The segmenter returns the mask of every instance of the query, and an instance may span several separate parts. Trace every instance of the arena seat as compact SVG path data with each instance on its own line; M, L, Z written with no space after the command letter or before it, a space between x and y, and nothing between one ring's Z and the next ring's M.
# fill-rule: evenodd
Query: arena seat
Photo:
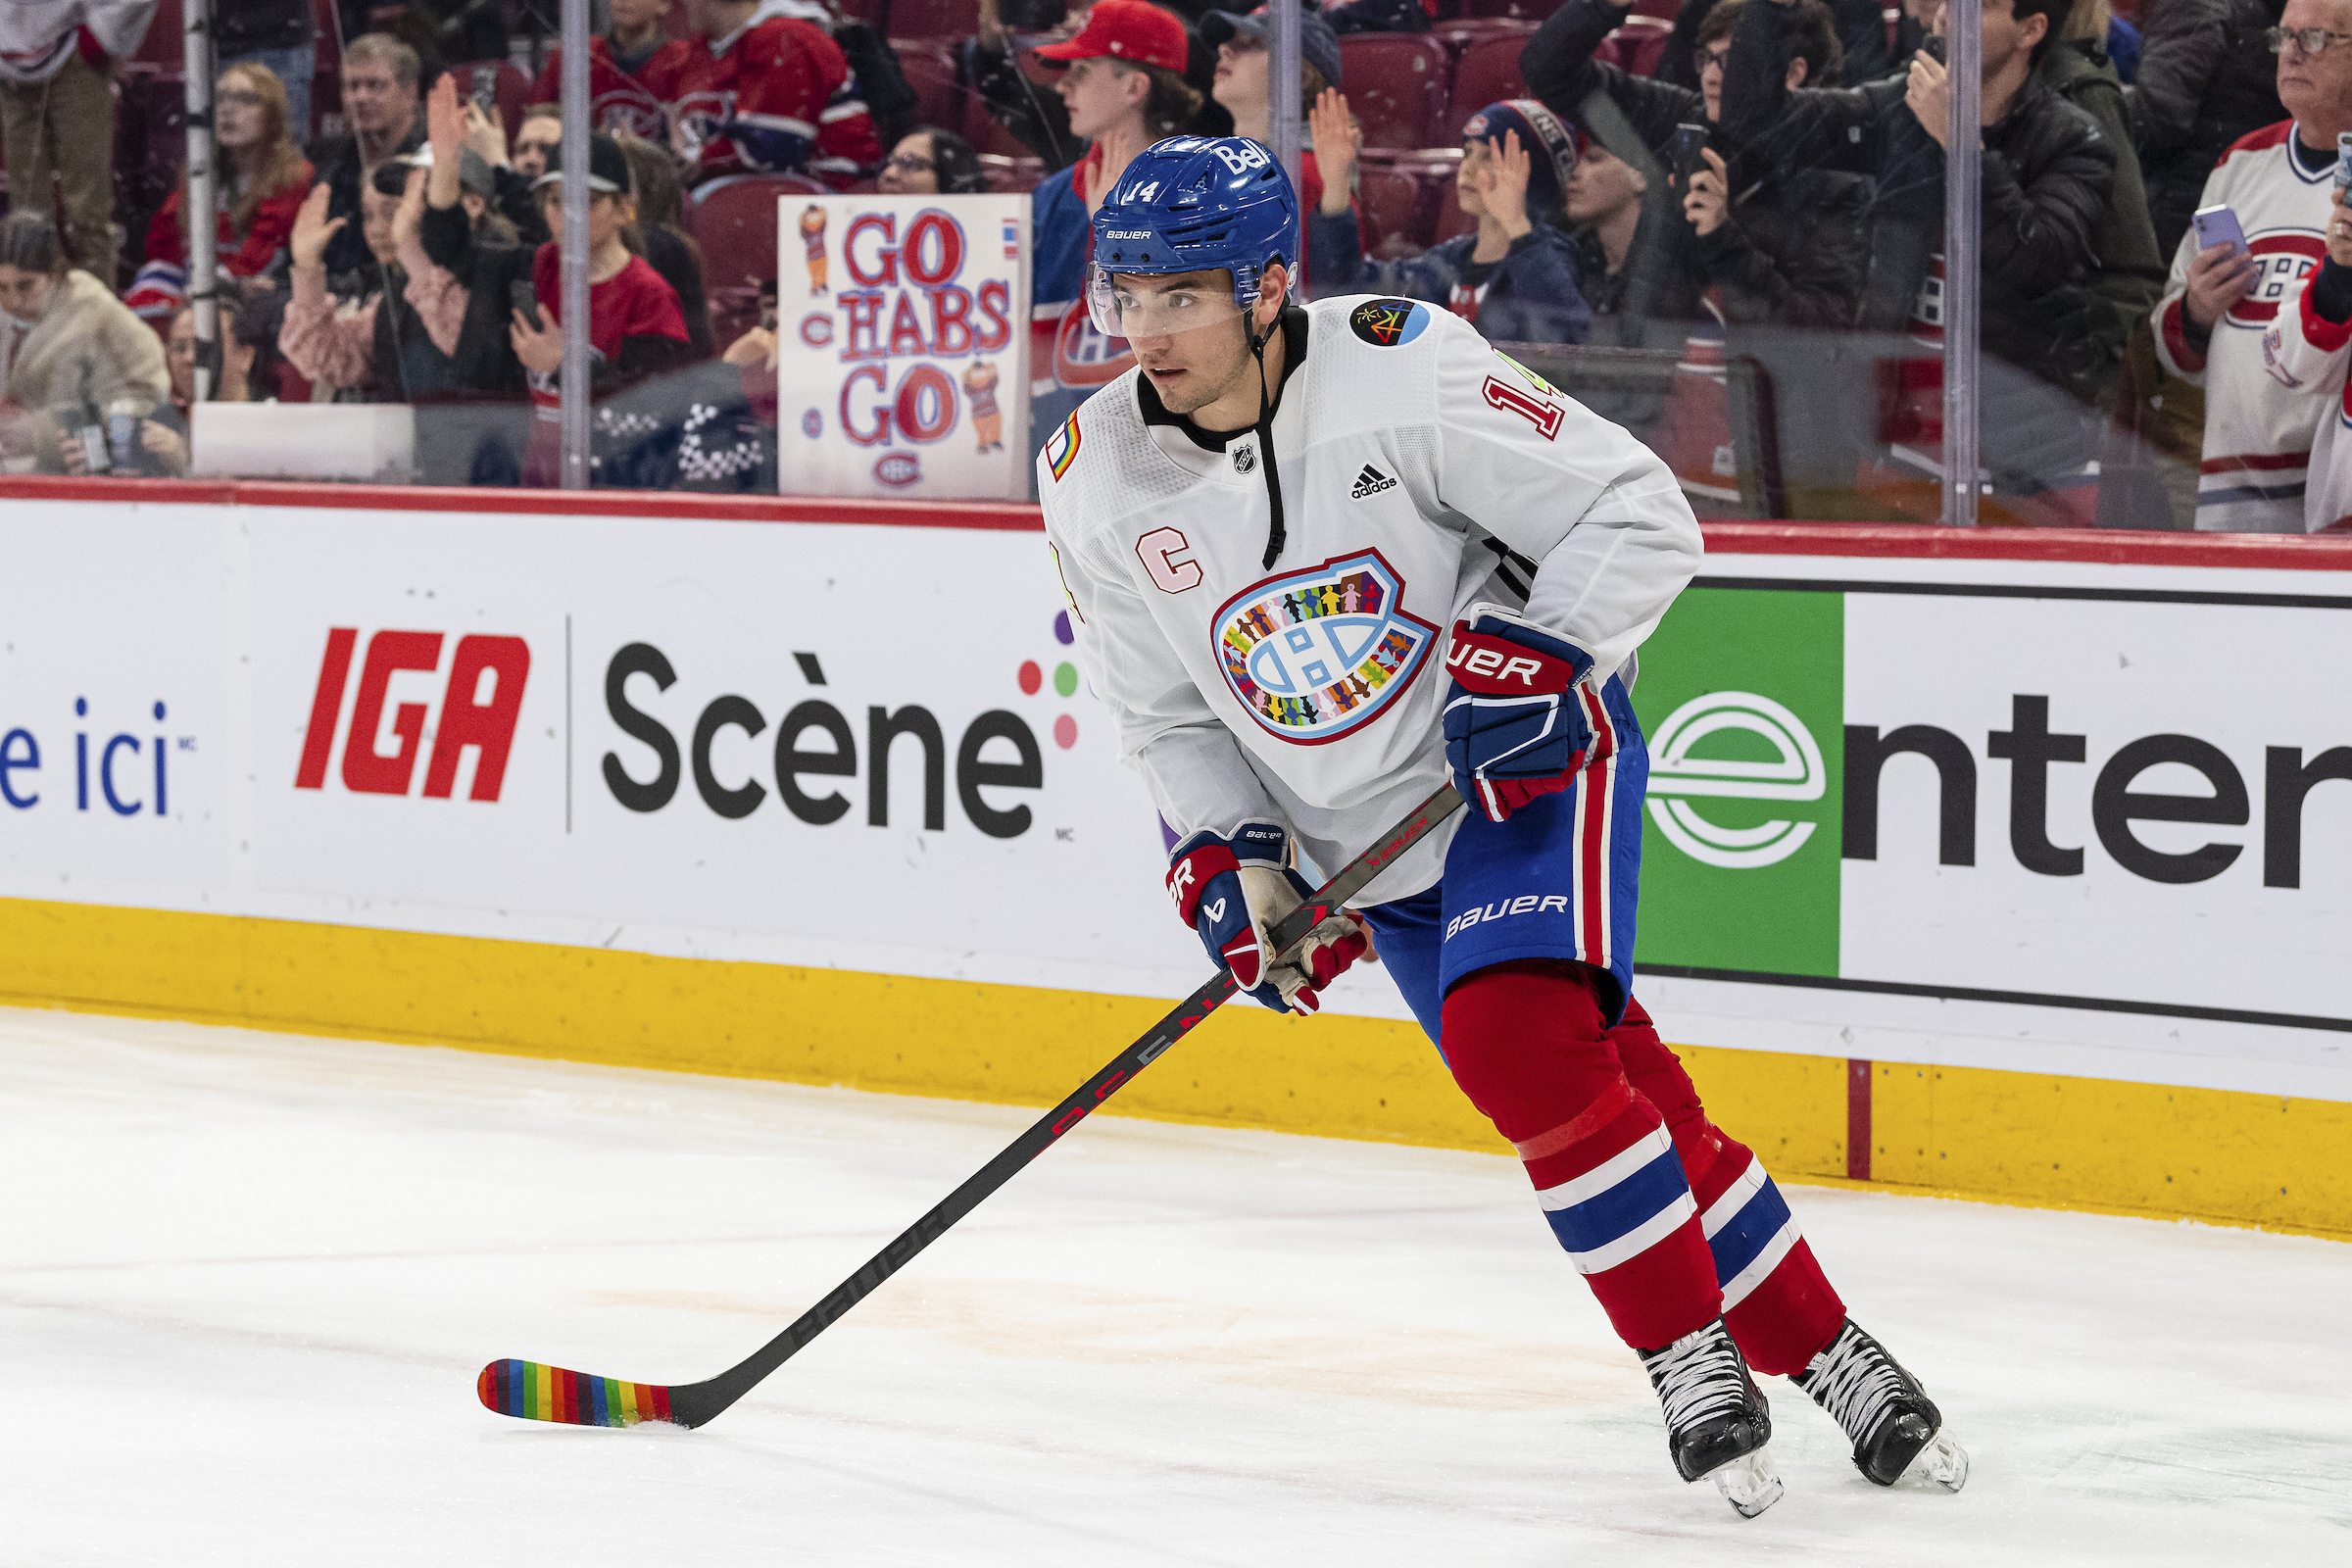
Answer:
M1458 137L1461 124L1490 103L1527 95L1518 66L1525 39L1515 36L1491 37L1471 44L1463 54L1455 70L1449 116L1450 125Z
M1429 34L1444 44L1457 63L1471 46L1484 40L1504 36L1517 37L1523 45L1538 30L1540 24L1518 19L1496 18L1464 18L1433 24Z
M708 288L715 301L722 290L756 292L760 283L777 275L778 199L783 196L831 194L830 188L817 179L798 174L729 175L701 186L690 195L687 215L688 226L706 258Z
M955 60L946 50L912 41L895 46L903 72L916 95L916 123L935 125L963 134L966 114L966 90L958 78Z
M1413 254L1425 248L1429 226L1429 191L1413 169L1367 162L1359 167L1357 193L1358 220L1364 254L1383 259Z
M979 153L1000 155L1012 160L1036 156L1031 149L1003 125L989 110L985 101L980 95L967 89L961 126L966 141Z
M1427 34L1356 33L1339 39L1347 98L1363 127L1365 146L1389 148L1416 148L1451 140L1451 127L1444 126L1451 76L1450 60L1445 46Z
M1678 16L1682 5L1682 0L1634 0L1631 10L1634 17L1665 21L1670 27Z
M966 39L977 33L978 0L877 0L870 10L886 21L886 31L891 39Z
M1464 18L1496 18L1521 20L1540 24L1557 10L1562 0L1462 0L1460 15Z
M992 154L981 154L980 161L990 193L1026 193L1033 190L1048 172L1043 160L1033 157L1014 157Z
M1617 63L1632 75L1648 76L1655 74L1672 37L1672 23L1644 16L1634 16L1610 33L1606 41L1614 46Z

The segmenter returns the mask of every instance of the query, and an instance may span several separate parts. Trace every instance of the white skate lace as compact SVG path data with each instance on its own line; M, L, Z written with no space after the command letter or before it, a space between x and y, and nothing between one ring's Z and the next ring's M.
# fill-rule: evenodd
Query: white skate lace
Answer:
M1799 1379L1800 1385L1835 1418L1852 1441L1859 1444L1874 1430L1888 1405L1911 1392L1899 1368L1871 1338L1848 1322L1829 1349L1823 1352Z
M1659 1396L1669 1429L1679 1432L1708 1415L1740 1409L1746 1399L1747 1383L1735 1346L1719 1323L1679 1340L1647 1362L1647 1368Z

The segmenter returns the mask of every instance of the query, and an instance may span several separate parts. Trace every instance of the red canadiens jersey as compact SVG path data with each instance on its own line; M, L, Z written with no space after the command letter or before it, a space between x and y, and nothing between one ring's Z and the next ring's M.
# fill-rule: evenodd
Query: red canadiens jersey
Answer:
M592 39L590 66L591 120L596 128L612 133L625 132L664 145L668 144L668 109L681 95L691 46L684 40L669 39L633 71L624 72L615 61L607 37ZM561 102L562 50L552 50L533 89L533 103Z
M805 172L845 187L881 159L876 133L843 53L823 26L808 18L822 14L805 0L764 0L748 24L725 39L697 41L688 49L677 105L690 144L699 149L699 178L735 173Z
M2186 335L2185 295L2188 268L2199 250L2193 225L2182 237L2156 318L2156 348L2166 369L2207 388L2206 411L2196 525L2205 530L2297 532L2303 530L2306 487L2315 430L2333 403L2308 386L2287 385L2267 372L2263 338L2324 255L2324 230L2331 207L2333 156L2307 149L2298 158L2294 122L2288 120L2250 134L2231 146L2206 182L2199 206L2231 206L2261 270L2252 291L2214 325L2205 357L2196 356Z

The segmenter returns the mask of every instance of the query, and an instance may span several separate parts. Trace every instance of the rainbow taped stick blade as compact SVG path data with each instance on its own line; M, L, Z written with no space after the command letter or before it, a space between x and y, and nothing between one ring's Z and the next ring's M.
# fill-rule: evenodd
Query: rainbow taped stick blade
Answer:
M652 1421L687 1425L673 1413L668 1387L601 1378L536 1362L511 1358L494 1361L483 1368L476 1382L480 1403L495 1413L525 1419L588 1426L624 1427Z

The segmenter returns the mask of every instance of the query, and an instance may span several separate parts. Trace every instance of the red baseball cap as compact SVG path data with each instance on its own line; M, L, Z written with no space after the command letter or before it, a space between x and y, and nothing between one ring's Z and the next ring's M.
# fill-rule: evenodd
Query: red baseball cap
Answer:
M1101 57L1113 57L1137 64L1154 66L1181 74L1187 67L1188 47L1185 26L1174 15L1143 0L1096 0L1079 34L1063 43L1037 48L1035 54L1041 59L1061 63Z

